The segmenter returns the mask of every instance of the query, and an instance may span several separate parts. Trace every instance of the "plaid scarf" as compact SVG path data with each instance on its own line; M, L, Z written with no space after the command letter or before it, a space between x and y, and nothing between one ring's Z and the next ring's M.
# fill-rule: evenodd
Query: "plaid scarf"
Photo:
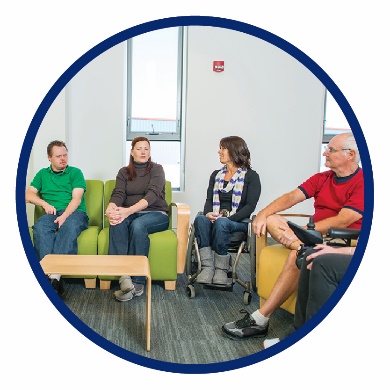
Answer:
M227 193L233 189L232 202L232 209L228 216L235 214L240 203L244 184L244 180L247 169L245 168L238 168L236 172L228 183L225 188L223 187L224 181L224 177L227 171L224 165L221 170L216 174L213 190L213 214L218 215L220 211L219 192Z

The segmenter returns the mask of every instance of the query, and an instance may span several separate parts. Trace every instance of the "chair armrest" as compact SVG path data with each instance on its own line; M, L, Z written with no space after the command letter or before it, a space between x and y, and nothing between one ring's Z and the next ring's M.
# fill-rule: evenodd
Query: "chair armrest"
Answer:
M172 202L172 206L177 208L177 225L176 233L178 241L177 254L177 273L180 274L184 273L184 271L186 260L186 254L188 243L189 228L190 216L190 208L188 204L182 203L178 203Z
M259 236L261 237L256 236L256 258L259 258L261 252L267 245L267 233L264 235ZM256 261L257 263L257 260Z
M292 213L278 213L278 215L285 217L296 217L309 218L313 215L308 214Z

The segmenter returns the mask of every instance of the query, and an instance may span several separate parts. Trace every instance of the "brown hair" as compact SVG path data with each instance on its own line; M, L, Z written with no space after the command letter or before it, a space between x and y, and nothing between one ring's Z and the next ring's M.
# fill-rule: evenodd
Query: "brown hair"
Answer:
M69 151L68 150L64 142L63 141L55 140L51 142L50 142L48 146L47 147L47 154L50 158L52 155L52 150L54 146L61 147L65 147L67 151Z
M245 168L249 169L251 166L250 152L245 141L241 137L235 136L228 136L230 137L225 137L221 139L220 143L220 147L227 149L232 160L236 167Z
M137 174L134 165L134 159L132 155L130 154L129 164L126 168L129 180L132 181L137 177ZM150 141L145 137L140 136L133 139L131 145L131 150L133 150L135 146L138 142L144 141L148 142L148 143L150 147ZM144 176L149 173L153 165L153 162L151 161L151 157L149 157L148 164L143 174L143 176Z

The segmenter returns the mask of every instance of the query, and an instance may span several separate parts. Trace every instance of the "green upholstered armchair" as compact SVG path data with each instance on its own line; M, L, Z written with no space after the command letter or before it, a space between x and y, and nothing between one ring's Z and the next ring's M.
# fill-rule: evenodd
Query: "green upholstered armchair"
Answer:
M98 236L103 226L103 197L104 183L100 180L86 180L86 191L84 195L85 199L88 217L89 217L88 228L82 232L78 238L78 255L98 255ZM96 276L82 276L72 275L70 276L64 276L64 278L84 278L86 288L96 288ZM44 214L44 209L37 205L34 209L34 222L42 215ZM33 234L31 226L30 228L30 237L33 242Z
M151 275L152 280L159 280L164 281L165 290L175 290L177 275L184 272L190 215L190 209L188 205L181 203L176 203L172 202L172 190L170 181L166 181L165 188L165 198L169 206L169 217L170 221L168 229L165 231L154 233L149 235L150 241L150 247L148 257L150 265ZM104 227L99 234L98 241L98 251L99 255L107 255L109 243L109 223L108 218L104 215ZM104 191L104 212L106 209L110 198L115 185L115 180L109 180L105 182ZM110 289L111 280L119 279L120 275L118 277L98 275L101 289ZM177 222L173 226L173 220Z

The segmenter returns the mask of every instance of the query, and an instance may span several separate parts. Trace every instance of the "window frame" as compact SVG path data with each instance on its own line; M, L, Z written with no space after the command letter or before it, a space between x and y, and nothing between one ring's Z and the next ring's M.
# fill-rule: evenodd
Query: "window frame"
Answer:
M184 57L185 53L185 26L178 26L178 49L177 72L177 90L176 94L177 98L176 107L176 117L175 132L169 133L156 133L155 135L151 132L134 132L131 130L132 114L132 45L133 38L127 40L127 77L126 100L126 141L130 141L139 136L147 137L151 141L171 141L182 142L183 136L183 119L184 111L183 107L184 89L184 67L185 61ZM158 121L158 117L154 120Z
M327 130L326 124L327 122L327 116L328 100L328 96L329 92L326 88L325 90L324 103L324 107L323 128L323 137L322 141L323 145L327 145L330 141L335 135L347 132L352 130L349 128L333 128L332 131ZM339 106L340 110L342 109ZM336 104L338 104L337 102L336 100Z

